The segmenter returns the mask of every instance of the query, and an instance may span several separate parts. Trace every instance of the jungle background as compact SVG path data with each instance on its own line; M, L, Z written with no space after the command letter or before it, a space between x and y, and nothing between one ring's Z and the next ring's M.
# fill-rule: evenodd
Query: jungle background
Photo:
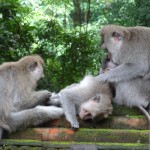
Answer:
M115 24L127 26L135 26L139 25L144 26L150 26L150 0L0 0L0 63L8 61L16 61L25 55L37 54L41 55L45 62L44 70L45 74L45 78L40 81L39 85L40 88L47 89L51 91L58 91L67 85L77 82L83 78L85 74L98 75L101 61L105 54L100 48L100 41L99 32L102 27L107 24Z

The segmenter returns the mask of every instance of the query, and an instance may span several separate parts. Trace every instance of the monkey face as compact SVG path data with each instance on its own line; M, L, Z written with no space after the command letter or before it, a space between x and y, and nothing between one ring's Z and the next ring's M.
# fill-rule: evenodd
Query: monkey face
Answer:
M110 113L111 115L112 109L112 105L110 100L106 100L106 98L108 99L109 97L98 94L82 104L80 110L79 117L83 120L87 120L92 119L92 120L96 118L101 118L99 119L107 118Z
M42 64L38 62L34 62L30 67L30 71L33 78L37 81L41 78L43 78L44 77L43 68Z
M101 39L102 43L101 44L101 48L105 50L111 55L112 55L118 51L120 51L121 47L123 43L124 37L124 33L119 27L119 30L116 26L110 25L108 26L104 26L106 27L102 28L101 33Z

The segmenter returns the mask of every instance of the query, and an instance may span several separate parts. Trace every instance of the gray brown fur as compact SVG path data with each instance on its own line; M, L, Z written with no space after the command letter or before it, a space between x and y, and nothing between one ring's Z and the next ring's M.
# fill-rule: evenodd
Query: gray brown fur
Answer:
M96 96L97 94L101 95L102 99L92 111L94 112L95 110L96 114L96 115L92 117L96 117L99 113L104 113L108 115L111 114L112 110L111 100L112 98L112 94L108 84L106 83L99 83L93 79L95 78L91 76L85 76L83 80L79 83L78 84L74 84L63 89L57 94L52 94L51 98L50 99L50 103L54 104L61 103L62 107L63 107L66 118L70 123L73 130L79 128L79 124L76 117L76 114L80 113L80 107L83 103L87 101L91 98ZM106 103L104 102L105 100L106 102ZM96 111L97 109L97 113ZM92 112L91 113L92 115Z
M31 55L33 56L27 56L23 58L16 62L8 62L1 65L0 66L0 121L0 137L1 139L3 129L13 132L14 132L19 129L22 129L28 126L35 125L37 125L51 119L59 117L63 114L63 110L61 108L57 108L53 106L49 107L49 108L45 106L38 106L36 105L44 104L51 94L48 90L35 91L37 85L37 81L44 76L43 71L43 64L44 64L43 60L40 56L36 55Z
M150 28L142 27L127 27L112 25L108 25L103 27L101 31L102 43L102 48L107 50L111 56L112 62L116 64L120 67L117 67L106 74L108 75L99 75L96 80L103 81L118 82L120 81L132 79L138 77L144 77L150 70L150 40L149 42L150 36ZM116 33L120 35L118 42L115 42L113 35L115 33ZM148 79L150 76L147 76Z
M113 88L115 88L115 96L113 100L113 102L114 102L120 105L125 105L129 107L138 107L147 117L150 122L150 117L148 113L145 109L148 105L150 102L150 79L146 80L139 77L129 80L116 83L113 83ZM103 74L108 67L110 71L112 69L113 69L117 66L111 62L112 61L106 58L103 62L102 64L102 68ZM108 73L107 71L106 73Z
M116 87L116 96L115 100L117 103L124 104L130 107L135 106L142 110L148 118L150 122L150 117L148 113L143 107L147 107L150 102L150 67L150 28L146 27L126 27L114 25L107 25L102 28L101 33L102 48L107 50L108 54L109 57L112 63L113 63L118 65L114 69L110 69L110 71L103 74L98 75L98 76L94 78L99 81L107 81L113 83Z

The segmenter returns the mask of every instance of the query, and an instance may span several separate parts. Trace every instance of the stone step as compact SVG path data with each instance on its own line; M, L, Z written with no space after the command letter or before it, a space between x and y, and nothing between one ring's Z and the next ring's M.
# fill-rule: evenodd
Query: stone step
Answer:
M149 138L150 130L128 130L122 129L118 130L114 129L89 129L81 128L77 131L74 131L70 129L64 128L33 128L29 129L28 129L21 132L17 132L13 134L11 134L5 135L4 139L21 139L30 140L49 141L56 141L67 142L79 142L77 143L84 142L89 142L100 143L98 142L107 143L131 143L148 144L149 142Z
M110 116L109 118L102 120L98 122L94 121L82 121L78 116L78 120L81 128L87 128L92 129L90 128L106 129L106 128L111 129L136 129L147 130L148 128L149 127L147 118L146 118L143 116L123 116L117 115L119 116ZM62 118L55 120L49 122L41 126L44 127L57 127L70 128L70 123L66 121L65 117L62 117Z
M71 147L72 149L73 150L146 150L150 149L149 145L148 144L132 143L114 143L104 142L106 143L98 142L93 143L81 142L55 142L47 141L29 140L2 140L0 143L0 150L70 150Z

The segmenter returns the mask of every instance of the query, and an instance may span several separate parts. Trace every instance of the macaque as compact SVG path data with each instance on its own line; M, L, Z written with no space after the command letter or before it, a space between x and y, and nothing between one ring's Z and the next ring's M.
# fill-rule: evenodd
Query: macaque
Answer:
M57 94L52 94L52 96L50 98L50 103L55 105L57 104L61 104L64 110L65 115L67 120L70 122L72 130L75 130L79 128L79 124L76 117L76 114L79 114L80 118L84 120L90 119L94 119L96 116L100 115L104 118L107 118L109 114L111 114L113 109L112 106L111 102L112 98L112 94L110 88L109 89L109 84L105 83L97 82L92 76L88 75L89 76L85 76L83 80L79 83L77 84L73 84L63 89Z
M44 64L43 60L40 56L36 55L30 55L32 56L27 56L23 58L16 62L8 62L1 65L0 66L0 140L2 137L3 130L8 130L6 131L14 132L18 130L23 129L29 126L35 126L40 124L46 121L60 117L63 113L63 109L53 106L37 106L44 104L49 98L51 94L48 90L35 91L37 85L37 81L44 76L43 71L43 64Z
M146 79L150 79L150 73L148 75L148 72L150 72L150 42L149 43L150 35L150 28L144 27L126 27L114 25L107 25L102 28L101 33L102 43L101 47L107 51L110 56L111 60L113 63L118 65L119 66L113 69L112 69L107 73L101 74L96 77L95 76L96 80L101 81L115 82L116 83L133 79L138 78L142 78L146 77Z
M149 122L150 122L150 116L148 112L145 109L148 105L150 102L150 79L147 79L147 80L140 77L136 77L138 78L131 79L129 80L116 83L113 83L113 85L115 89L115 96L113 100L113 102L114 102L120 105L125 105L129 107L136 107L140 109L147 117ZM102 65L102 73L105 73L106 71L106 75L111 70L118 66L115 64L107 57L103 62Z
M79 113L79 117L83 120L90 120L88 119L92 120L96 119L97 120L98 118L98 121L104 118L107 118L110 113L111 115L112 111L112 107L110 101L110 95L103 95L103 93L99 93L101 94L97 94L88 100L81 104Z

